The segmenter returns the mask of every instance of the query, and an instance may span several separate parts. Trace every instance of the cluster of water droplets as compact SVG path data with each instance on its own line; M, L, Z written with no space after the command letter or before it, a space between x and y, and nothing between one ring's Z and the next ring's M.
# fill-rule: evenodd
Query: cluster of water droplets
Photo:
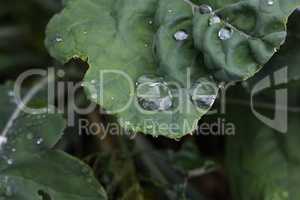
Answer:
M137 89L137 98L138 102L140 105L144 110L153 111L164 111L169 110L172 106L173 105L172 101L173 97L172 96L171 91L168 85L163 79L164 78L149 75L145 75L140 77L139 77L136 83Z

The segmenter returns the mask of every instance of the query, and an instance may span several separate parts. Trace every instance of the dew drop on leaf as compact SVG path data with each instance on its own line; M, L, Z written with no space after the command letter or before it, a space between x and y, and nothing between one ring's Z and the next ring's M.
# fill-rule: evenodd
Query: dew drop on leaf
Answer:
M231 38L233 33L232 29L231 29L227 27L223 27L225 28L221 28L218 34L218 37L222 40L227 40Z
M199 12L202 14L208 14L213 12L213 10L211 6L204 4L202 5L200 5L199 8Z
M175 40L179 41L183 41L187 39L188 39L189 36L185 31L181 30L182 31L177 31L174 35Z
M63 39L60 37L56 37L55 40L57 42L63 42Z
M7 143L7 138L4 136L0 136L0 149L1 147L1 146Z
M221 23L221 21L220 17L216 16L212 16L209 21L209 25L212 25Z
M142 108L149 111L153 111L157 110L160 111L164 111L170 109L172 105L172 97L171 92L166 82L163 81L162 78L158 78L150 76L142 76L138 79L137 84L137 99Z
M8 165L12 165L14 163L13 159L7 159L7 163Z
M207 79L201 78L192 85L190 92L190 97L193 104L202 109L206 109L210 108L213 104L216 98L218 89L217 85L213 82Z
M270 6L274 5L274 0L267 0L267 4Z
M42 138L38 138L36 142L36 144L40 145L43 141L43 139Z

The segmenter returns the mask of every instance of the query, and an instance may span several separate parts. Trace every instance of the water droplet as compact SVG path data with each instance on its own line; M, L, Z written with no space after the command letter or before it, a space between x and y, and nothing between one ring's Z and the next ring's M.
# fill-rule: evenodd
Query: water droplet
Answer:
M8 165L12 165L14 161L12 160L14 159L7 159L7 163Z
M151 20L150 19L148 23L151 25L153 24L153 21Z
M63 42L63 39L60 37L56 37L55 40L57 42Z
M204 4L202 5L200 5L199 8L199 12L202 14L208 14L213 12L213 10L211 6Z
M270 6L274 5L274 0L267 0L267 4Z
M175 40L180 41L182 41L188 39L189 35L184 31L180 30L182 31L177 31L174 35Z
M36 142L36 144L40 145L44 140L42 139L44 138L38 138Z
M16 152L16 149L14 148L11 149L12 152Z
M221 28L218 34L218 37L222 40L227 40L231 38L233 33L232 29L231 29L227 27L223 27L225 28Z
M84 31L83 34L87 34L87 31Z
M170 9L169 8L168 12L171 13L174 11Z
M210 108L213 104L217 96L218 90L218 86L213 81L206 78L202 78L198 80L192 85L190 92L191 102L192 100L193 104L202 109L206 109Z
M170 109L172 105L172 97L170 89L168 87L167 83L162 80L162 78L158 78L153 76L142 76L138 79L137 84L137 99L142 108L146 110L152 111L156 110L160 111L164 111Z
M221 21L220 17L219 17L215 15L216 16L212 16L209 21L209 25L212 25L221 23Z
M8 140L7 139L6 137L2 136L0 136L0 149L1 151L2 146L6 144Z

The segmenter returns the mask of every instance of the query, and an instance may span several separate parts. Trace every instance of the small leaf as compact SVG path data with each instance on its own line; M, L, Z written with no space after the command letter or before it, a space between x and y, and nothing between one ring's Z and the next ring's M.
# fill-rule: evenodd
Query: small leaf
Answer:
M49 199L44 200L68 200L72 199L76 200L80 200L84 199L89 200L103 200L107 198L102 187L94 176L90 168L76 159L71 157L64 153L59 151L47 151L38 155L34 155L25 161L5 169L0 172L0 197L12 198L16 200L40 200L48 197Z
M0 198L20 200L53 200L58 199L62 200L77 199L87 199L91 200L106 199L106 194L100 184L95 178L91 169L76 159L60 151L51 150L61 137L66 124L65 124L61 114L54 114L46 113L44 114L24 113L22 104L16 104L15 99L15 94L10 85L0 86L0 89L3 93L0 99L0 111L2 116L0 121L1 139L2 137L0 152ZM43 100L37 95L47 84L49 79L45 79L36 85L26 93L22 103L27 106L36 102L40 104Z

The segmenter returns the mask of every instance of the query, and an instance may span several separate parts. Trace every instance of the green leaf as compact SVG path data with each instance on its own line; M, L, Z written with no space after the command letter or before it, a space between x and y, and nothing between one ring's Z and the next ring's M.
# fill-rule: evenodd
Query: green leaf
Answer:
M217 83L211 76L220 81L234 81L248 78L254 75L271 57L283 42L286 34L285 29L287 18L297 1L290 1L285 4L278 0L274 0L273 6L268 5L267 1L215 1L199 1L198 3L209 4L218 9L214 12L223 19L220 24L208 25L213 13L203 15L195 11L196 5L186 0L147 0L141 1L129 0L98 1L94 0L84 1L74 0L65 2L65 9L50 21L47 31L46 45L51 55L64 63L73 58L81 58L89 63L89 68L84 78L86 90L90 99L98 103L109 113L118 115L119 122L123 128L156 136L161 135L177 139L193 131L196 127L197 122L211 107L217 95ZM164 88L159 88L161 97L165 97L162 108L152 101L139 95L140 78L146 75L155 76L148 83L164 83ZM200 95L205 95L204 105L202 100L200 105L191 100L192 85L205 85L207 82L214 87L214 91L207 87L201 88ZM222 41L218 36L219 31L225 25L233 30L233 35L226 41ZM153 88L142 88L142 94L154 94ZM243 23L248 16L248 23ZM252 14L258 15L253 19ZM178 33L180 38L176 37Z
M204 55L206 66L213 71L216 78L221 81L245 80L251 77L264 66L285 41L286 33L286 26L287 20L292 11L300 5L300 1L272 0L250 0L246 1L209 1L218 8L214 13L204 14L197 12L194 18L194 33L195 45ZM216 17L222 20L218 23L210 23ZM220 34L224 40L220 39Z
M0 99L0 110L1 114L0 127L1 132L0 159L0 199L29 200L52 199L59 199L63 200L74 199L106 199L106 195L98 181L95 178L91 169L76 159L60 151L51 150L61 137L66 124L61 114L43 113L45 114L28 114L24 113L22 104L16 104L16 99L15 94L10 85L3 85L0 89L3 93ZM39 106L43 100L38 94L47 84L48 80L46 78L25 93L25 97L22 97L24 105L30 106L34 106L35 102L39 102Z
M136 1L132 0L114 1L94 1L66 1L63 12L55 16L48 25L46 44L51 54L62 62L66 62L75 56L87 61L90 67L85 76L86 88L90 98L98 103L108 111L114 111L123 108L131 97L133 101L124 110L117 112L120 124L125 128L131 129L136 132L144 132L155 136L162 135L172 138L179 138L195 129L197 120L208 111L209 107L196 109L188 97L189 91L187 87L186 71L190 66L193 81L201 77L208 78L208 74L200 68L201 58L193 48L192 38L184 42L175 41L174 34L181 29L187 29L191 35L192 11L189 5L179 0L158 1L154 0ZM163 78L165 82L178 82L179 86L170 87L172 91L173 96L177 96L173 101L172 113L163 111L146 112L137 101L137 96L134 85L139 78L144 75L156 75ZM132 82L131 86L122 75L114 74L106 74L101 85L99 77L102 70L119 70L129 75ZM183 99L179 106L178 99ZM211 95L216 97L216 91ZM174 125L178 127L169 128Z
M92 173L91 169L86 166L86 165L64 153L59 151L47 151L38 155L33 155L25 161L14 165L1 171L0 174L0 196L16 200L29 200L52 199L67 200L71 199L80 200L84 199L91 200L98 200L106 199L105 193L102 187Z

